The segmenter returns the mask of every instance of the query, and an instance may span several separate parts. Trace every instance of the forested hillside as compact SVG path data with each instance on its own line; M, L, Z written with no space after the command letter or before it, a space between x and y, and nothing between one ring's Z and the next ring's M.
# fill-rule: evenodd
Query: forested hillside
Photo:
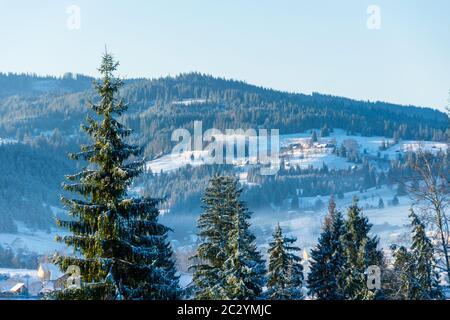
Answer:
M121 93L129 105L129 111L124 119L140 136L147 145L147 155L169 150L171 146L167 143L171 132L175 128L192 126L193 120L202 120L205 128L215 127L219 129L255 127L278 128L282 134L293 133L325 126L342 128L353 133L359 133L367 136L374 135L412 139L435 140L445 141L448 119L444 113L428 108L409 107L380 102L368 102L317 94L308 95L287 93L258 87L241 82L228 80L193 73L171 78L165 78L154 80L129 80ZM77 134L80 121L85 118L87 101L94 99L90 90L77 92L76 88L85 85L86 77L81 80L71 80L77 84L72 86L75 93L59 94L49 90L37 96L21 95L7 96L0 100L0 136L21 138L25 135L33 135L58 129L65 134ZM9 91L1 88L0 96L6 96ZM78 85L78 81L82 81L83 85Z
M254 86L243 82L223 79L195 73L157 79L131 79L126 81L120 93L129 106L127 113L120 119L135 132L128 140L143 147L145 159L151 159L169 152L173 147L170 137L173 130L179 128L192 129L194 120L203 120L203 128L276 128L283 134L295 133L318 128L327 131L333 128L342 128L349 134L373 135L396 139L447 141L449 135L448 118L444 113L428 108L395 105L382 102L359 101L315 93L311 95L288 93ZM13 220L23 221L32 226L42 228L51 221L51 213L46 205L57 205L64 173L75 172L74 165L66 161L66 154L86 138L78 129L88 113L87 102L96 100L91 87L93 79L89 77L68 75L62 78L36 76L32 75L0 74L0 182L10 187L1 189L0 198L0 220L3 231L15 231ZM200 185L197 189L186 189L178 195L162 194L162 189L167 191L180 189L181 178L158 177L153 187L149 187L147 191L157 190L159 195L182 200L178 206L190 205L197 207L201 186L205 185L212 173L204 174L205 169L195 169ZM250 203L263 204L277 203L283 200L275 193L262 201L252 193L244 192ZM357 179L362 178L366 171L361 168L349 174ZM275 178L276 183L286 184L289 179ZM352 180L351 186L357 188L365 185ZM275 182L265 180L265 189ZM172 189L168 187L177 183L177 187ZM1 139L14 142L6 144ZM295 184L307 190L306 186ZM164 188L154 187L163 184ZM343 191L348 187L341 186Z
M66 73L63 77L47 76L39 76L31 74L0 73L0 97L4 97L16 95L24 95L28 96L37 95L44 93L55 93L60 94L83 91L90 89L93 79L90 77L82 75L77 75L70 73Z

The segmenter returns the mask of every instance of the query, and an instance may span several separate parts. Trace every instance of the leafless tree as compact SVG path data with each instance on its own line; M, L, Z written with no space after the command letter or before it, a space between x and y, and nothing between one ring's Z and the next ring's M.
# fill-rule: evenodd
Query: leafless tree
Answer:
M437 267L446 273L448 278L448 283L450 286L450 269L449 248L450 239L449 218L448 207L449 209L450 194L449 149L446 153L441 152L436 155L421 149L417 153L417 159L413 166L415 174L414 179L417 179L416 183L409 184L409 189L415 201L414 205L420 209L424 221L432 232L433 239L436 245L436 251L439 255L439 264Z

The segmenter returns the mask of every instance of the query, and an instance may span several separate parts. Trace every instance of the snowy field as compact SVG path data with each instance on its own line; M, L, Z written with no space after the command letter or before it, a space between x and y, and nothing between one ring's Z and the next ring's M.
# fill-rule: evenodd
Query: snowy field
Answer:
M205 99L184 99L186 100L174 101L173 100L172 105L188 106L200 104L206 104L207 102L207 100Z
M358 135L347 135L345 131L340 129L335 129L328 137L320 138L316 145L308 149L296 150L289 160L289 165L298 165L304 168L311 166L315 168L321 168L324 163L331 169L346 169L354 164L343 158L331 153L332 149L323 147L326 143L334 143L339 147L345 140L352 140L356 142L360 153L375 156L379 153L381 158L392 159L396 159L399 153L410 151L417 151L419 148L427 151L436 152L440 150L446 150L447 146L445 143L441 143L428 141L417 141L407 140L394 144L394 140L378 136L367 137ZM185 152L176 155L168 154L147 163L147 168L156 173L173 171L188 165L195 166L199 166L205 164L203 159L207 156L205 151L195 151L193 152ZM312 130L307 132L294 134L280 135L280 148L286 148L298 144L308 144L310 140ZM241 166L245 163L245 159L237 158L232 164ZM386 150L380 151L383 142L392 145ZM236 139L240 139L240 136L235 136ZM320 129L315 131L319 133Z
M10 277L17 277L24 278L28 276L31 277L38 277L38 271L33 269L16 269L4 268L0 268L0 276L2 275L6 275Z
M52 254L55 252L63 252L67 250L65 245L55 241L55 237L58 235L64 235L64 233L59 230L53 230L49 233L41 230L32 230L26 227L21 223L17 222L18 228L18 233L13 234L7 233L0 233L0 244L4 247L10 247L15 250L20 249L26 249L41 254Z
M395 144L393 140L384 137L376 136L369 137L358 135L347 135L345 131L341 129L335 129L330 135L324 138L319 138L318 144L330 143L334 141L338 147L346 140L353 140L358 144L360 154L365 152L368 155L377 156L378 152L380 153L380 157L392 160L396 159L399 153L422 150L431 152L435 152L448 149L445 143L429 141L423 141L405 140ZM315 148L303 152L305 158L302 164L303 166L312 165L315 167L320 167L324 163L331 168L340 169L348 168L352 163L345 160L332 154L328 154L324 149L321 153L319 148ZM305 133L292 134L280 136L280 146L287 147L290 145L301 143L307 144L311 137L311 130ZM383 143L391 145L384 152L379 150ZM320 130L316 130L316 133L319 134Z

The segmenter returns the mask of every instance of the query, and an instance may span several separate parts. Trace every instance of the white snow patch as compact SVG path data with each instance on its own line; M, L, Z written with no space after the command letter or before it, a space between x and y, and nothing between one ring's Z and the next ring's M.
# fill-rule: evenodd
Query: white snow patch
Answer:
M20 249L26 249L39 254L53 254L55 251L60 252L67 252L67 248L66 245L55 241L56 236L59 235L63 236L67 233L60 230L53 230L48 233L41 230L32 230L26 227L22 223L17 223L18 227L18 233L13 234L9 233L0 233L0 244L4 247L10 247L15 250Z
M173 105L177 105L190 106L196 104L204 104L208 101L205 99L183 99L185 100L173 101L172 103Z

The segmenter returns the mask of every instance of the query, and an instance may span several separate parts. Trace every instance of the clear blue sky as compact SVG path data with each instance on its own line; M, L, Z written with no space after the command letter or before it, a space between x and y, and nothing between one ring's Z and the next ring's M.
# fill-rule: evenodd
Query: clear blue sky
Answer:
M370 100L380 100L442 108L448 104L450 85L450 1L446 0L308 0L225 0L93 0L38 0L0 0L0 71L25 72L60 75L68 71L94 75L105 43L121 62L121 75L125 77L156 77L193 71L242 80L255 84L282 90L309 93L314 91ZM368 5L377 4L381 10L381 30L369 30L366 25ZM74 4L81 8L81 29L72 31L67 28L67 7Z

